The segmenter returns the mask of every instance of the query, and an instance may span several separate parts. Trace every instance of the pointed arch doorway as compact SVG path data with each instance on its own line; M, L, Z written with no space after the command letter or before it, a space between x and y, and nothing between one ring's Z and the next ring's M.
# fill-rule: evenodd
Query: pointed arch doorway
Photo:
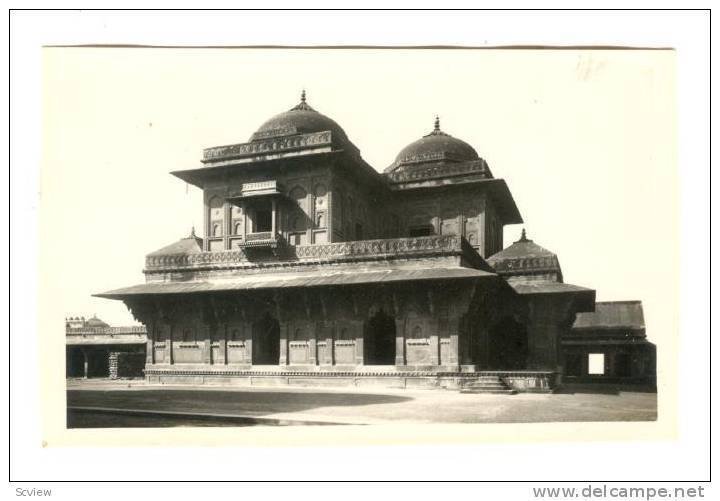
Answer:
M396 353L396 329L394 317L387 315L381 308L366 322L364 340L364 365L394 365Z
M279 365L280 345L280 333L279 322L270 313L266 312L260 319L253 323L252 328L252 365Z

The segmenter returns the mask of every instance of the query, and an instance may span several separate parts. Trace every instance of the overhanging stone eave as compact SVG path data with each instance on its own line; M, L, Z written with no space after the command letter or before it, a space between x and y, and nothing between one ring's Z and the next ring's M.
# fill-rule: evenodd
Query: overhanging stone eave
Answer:
M426 282L444 282L448 281L459 282L497 279L496 275L471 268L453 267L448 268L417 270L383 270L360 273L351 272L319 276L315 272L301 276L275 276L273 280L263 280L263 277L244 277L233 280L203 280L180 282L151 282L94 294L92 296L108 299L123 300L135 297L153 297L165 295L189 295L236 292L266 290L283 290L307 288L347 287Z
M503 219L503 224L520 224L524 222L519 210L509 189L504 179L500 178L495 178L491 180L490 189L491 194L497 203L499 211Z
M555 282L516 282L508 281L508 283L520 296L555 296L559 297L563 296L576 298L577 312L590 312L595 311L595 302L596 290L574 285Z
M298 154L279 156L267 156L247 157L242 159L226 160L208 164L199 168L171 171L170 174L186 182L202 189L205 179L224 175L235 167L256 166L262 166L273 167L289 160L302 159L309 157L324 155L327 156L334 156L348 153L342 149L329 149L317 148L319 149L306 150Z

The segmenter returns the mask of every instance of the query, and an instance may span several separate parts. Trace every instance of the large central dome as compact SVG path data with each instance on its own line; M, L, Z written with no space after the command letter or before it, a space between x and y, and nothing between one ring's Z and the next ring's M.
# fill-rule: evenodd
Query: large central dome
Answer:
M397 156L394 162L388 169L388 171L403 165L424 163L427 162L461 162L478 160L479 156L475 149L467 143L448 134L440 130L439 118L436 118L435 123L434 130L429 134L403 148Z
M349 143L346 133L334 120L316 111L307 104L304 90L301 96L301 102L290 110L274 116L262 124L249 140L252 142L274 137L279 137L327 131L331 131L333 142Z

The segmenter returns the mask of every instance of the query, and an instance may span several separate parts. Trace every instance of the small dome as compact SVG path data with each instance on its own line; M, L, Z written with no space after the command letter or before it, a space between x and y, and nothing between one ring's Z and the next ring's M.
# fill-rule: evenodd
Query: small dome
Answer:
M531 240L527 238L524 228L520 239L501 251L487 258L487 262L498 274L508 276L518 275L529 276L535 275L554 276L555 281L562 282L562 271L556 254L538 245Z
M93 317L86 320L85 325L87 327L109 327L109 324L101 320L95 315L93 315Z
M479 156L475 149L467 143L444 132L440 129L439 118L436 117L434 130L429 134L405 147L397 156L390 170L401 165L431 162L461 162L478 160Z
M334 120L316 111L307 104L305 91L303 90L300 103L288 111L274 116L262 124L250 139L251 142L273 137L280 137L326 131L331 131L333 140L343 143L349 143L346 133Z

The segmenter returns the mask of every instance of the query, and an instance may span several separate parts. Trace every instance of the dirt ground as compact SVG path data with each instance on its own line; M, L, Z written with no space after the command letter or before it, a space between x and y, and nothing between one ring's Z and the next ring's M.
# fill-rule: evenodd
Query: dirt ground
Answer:
M338 389L285 387L281 388L237 388L170 386L151 386L141 382L85 380L68 382L69 427L240 426L259 424L362 424L407 422L412 423L493 423L619 421L651 421L657 419L657 394L636 389L619 389L604 387L565 387L559 393L502 395L467 394L446 390L405 390L344 388Z

